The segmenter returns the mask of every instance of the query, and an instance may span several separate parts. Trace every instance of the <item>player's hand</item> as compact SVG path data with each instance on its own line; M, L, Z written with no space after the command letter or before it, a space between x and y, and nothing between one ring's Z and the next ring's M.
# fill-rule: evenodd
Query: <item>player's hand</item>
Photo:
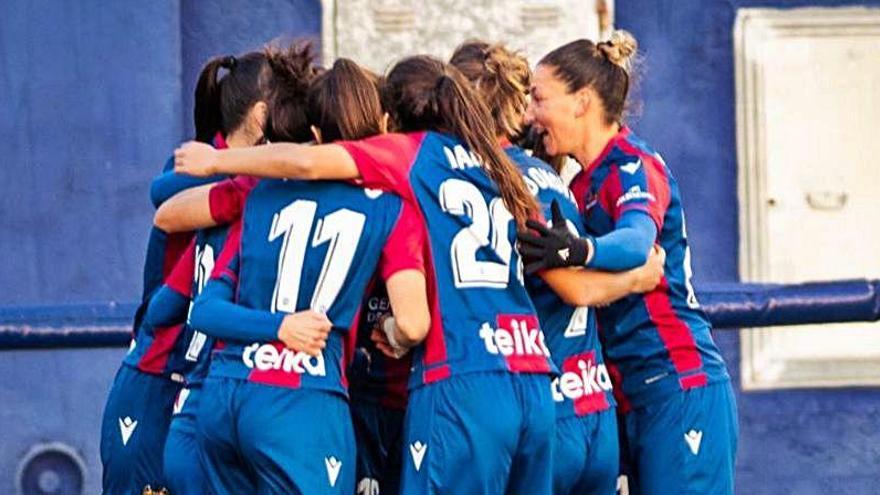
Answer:
M664 274L664 268L666 256L665 250L658 245L652 247L647 262L640 267L633 270L635 277L635 282L633 291L637 293L644 293L653 290L660 282Z
M175 172L197 177L206 177L215 175L215 168L218 150L205 143L194 141L190 141L180 146L174 151L175 163Z
M278 338L287 347L298 352L303 352L312 356L318 356L326 346L326 341L332 328L332 324L325 314L310 310L285 315L278 332Z
M377 349L378 349L386 356L393 359L399 359L405 355L408 351L408 349L402 348L394 348L389 342L384 332L378 328L374 328L371 334L371 339L374 343Z
M591 247L590 242L573 234L569 229L558 202L554 200L551 206L552 214L552 227L547 226L540 222L532 219L527 220L526 226L535 231L540 235L529 232L521 232L517 234L519 245L519 251L525 264L525 272L529 275L548 269L570 266L583 266L589 258Z

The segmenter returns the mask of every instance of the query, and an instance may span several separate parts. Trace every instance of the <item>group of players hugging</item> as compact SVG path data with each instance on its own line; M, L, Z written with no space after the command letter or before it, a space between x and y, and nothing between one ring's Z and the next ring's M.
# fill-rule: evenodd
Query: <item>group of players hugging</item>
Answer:
M525 57L500 45L471 40L458 47L449 62L422 55L403 58L381 78L346 58L319 68L306 44L211 59L198 79L194 112L196 139L179 147L150 188L156 211L145 262L143 299L135 320L134 339L109 393L102 425L103 490L107 494L516 494L614 494L732 494L738 419L729 376L691 286L690 256L678 186L663 159L623 123L636 44L631 34L618 30L606 41L576 40L549 52L532 71ZM581 168L568 185L557 172L567 158Z

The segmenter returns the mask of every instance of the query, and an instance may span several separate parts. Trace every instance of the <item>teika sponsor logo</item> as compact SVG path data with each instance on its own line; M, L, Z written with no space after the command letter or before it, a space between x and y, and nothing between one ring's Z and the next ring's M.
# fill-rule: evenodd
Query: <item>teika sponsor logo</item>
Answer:
M550 372L549 360L550 352L545 343L545 337L541 330L536 315L498 315L497 320L497 325L494 329L489 323L483 323L479 331L479 335L489 353L503 356L506 360L509 369L513 371L536 372Z
M568 357L563 363L561 375L553 379L551 383L551 392L555 402L573 401L576 413L581 415L606 409L609 405L605 393L612 390L612 383L605 364L596 363L595 352L592 351Z
M242 355L242 361L247 367L261 371L283 371L288 373L307 374L314 376L326 376L326 370L323 352L314 358L303 352L297 352L277 344L262 343L254 343L244 348Z

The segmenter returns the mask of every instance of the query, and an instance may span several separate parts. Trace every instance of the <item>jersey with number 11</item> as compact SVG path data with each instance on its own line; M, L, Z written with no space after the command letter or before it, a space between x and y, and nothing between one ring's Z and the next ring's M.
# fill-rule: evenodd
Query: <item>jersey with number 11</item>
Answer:
M515 224L496 187L482 168L480 160L458 138L432 131L406 134L388 134L359 141L341 143L355 161L365 186L394 191L416 206L427 232L428 243L425 247L426 278L432 319L429 334L414 356L410 388L445 379L449 376L478 371L501 371L535 373L548 373L554 369L534 308L524 287L518 254L514 248Z

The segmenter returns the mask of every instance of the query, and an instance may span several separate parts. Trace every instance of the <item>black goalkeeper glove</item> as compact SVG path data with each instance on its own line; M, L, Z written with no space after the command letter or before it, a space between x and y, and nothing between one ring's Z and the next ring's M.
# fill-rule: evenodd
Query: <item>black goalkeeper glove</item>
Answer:
M542 270L570 266L584 266L590 257L591 245L588 240L574 235L569 229L565 218L562 213L558 203L555 199L551 204L552 216L552 228L540 222L532 219L527 220L526 226L540 234L538 235L528 232L518 233L519 251L524 260L526 274L532 275Z

